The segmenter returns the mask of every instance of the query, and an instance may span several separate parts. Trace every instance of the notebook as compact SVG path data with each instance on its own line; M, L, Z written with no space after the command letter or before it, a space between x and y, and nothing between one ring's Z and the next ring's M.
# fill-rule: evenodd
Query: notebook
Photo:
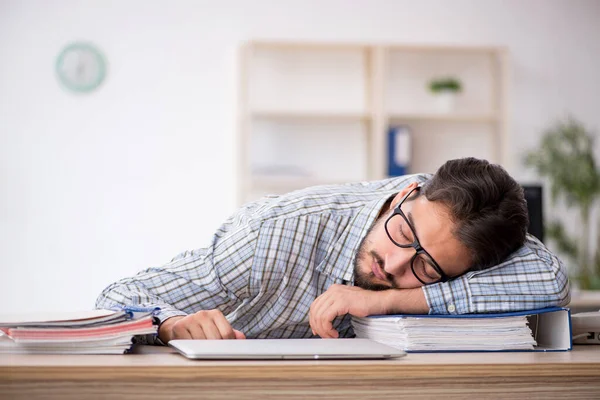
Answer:
M136 335L156 334L157 326L154 317L159 308L147 308L128 307L111 310L97 310L62 312L0 315L0 353L47 354L122 354L130 351Z
M243 340L171 340L168 344L184 356L191 359L250 359L254 360L263 359L384 359L398 358L405 356L406 352L366 339L247 339Z

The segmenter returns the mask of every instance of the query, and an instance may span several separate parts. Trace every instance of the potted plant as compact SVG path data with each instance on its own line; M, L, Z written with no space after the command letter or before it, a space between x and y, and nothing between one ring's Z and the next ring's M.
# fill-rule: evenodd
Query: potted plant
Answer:
M453 111L455 104L456 95L462 91L462 84L457 78L451 77L441 77L432 79L429 83L429 90L434 95L436 111L446 113Z
M562 199L568 207L577 209L579 216L577 227L577 236L571 237L560 219L554 219L547 224L546 235L557 244L558 250L573 261L575 268L570 268L571 277L581 289L600 289L600 230L596 234L597 245L594 250L590 248L591 237L592 211L596 203L600 198L600 173L593 153L595 136L578 121L573 118L568 118L564 121L559 121L545 131L538 149L527 154L525 158L525 164L536 169L540 176L548 178L552 202ZM564 220L568 216L561 216Z

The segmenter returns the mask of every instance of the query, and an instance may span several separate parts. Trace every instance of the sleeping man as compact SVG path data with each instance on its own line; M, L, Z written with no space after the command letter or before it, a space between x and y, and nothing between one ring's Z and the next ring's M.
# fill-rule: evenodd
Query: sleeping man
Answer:
M280 196L268 196L243 206L218 229L206 247L182 253L164 266L148 269L110 285L98 297L96 307L131 306L159 306L159 335L141 338L142 343L165 344L172 339L305 338L317 336L325 338L353 337L350 315L362 316L378 314L449 314L505 312L566 305L570 299L568 279L563 263L536 239L527 234L528 216L522 188L498 165L474 157L447 161L434 175L416 174L370 182L312 187Z

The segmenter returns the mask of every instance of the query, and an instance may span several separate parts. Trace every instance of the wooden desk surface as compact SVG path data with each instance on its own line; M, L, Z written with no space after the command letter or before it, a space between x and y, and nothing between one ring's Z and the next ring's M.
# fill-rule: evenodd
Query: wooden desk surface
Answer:
M600 346L577 346L570 352L531 353L455 353L411 354L397 360L344 361L193 361L173 353L167 348L145 347L139 349L136 354L118 356L106 355L90 356L0 355L0 398L119 398L133 397L156 398L161 397L196 398L200 392L203 398L303 398L307 397L364 398L422 398L443 396L445 400L477 394L477 397L500 398L508 394L532 398L600 398Z

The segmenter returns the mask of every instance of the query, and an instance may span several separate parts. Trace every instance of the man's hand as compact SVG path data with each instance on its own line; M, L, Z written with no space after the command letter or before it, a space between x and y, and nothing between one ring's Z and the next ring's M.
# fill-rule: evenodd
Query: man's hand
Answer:
M340 335L333 327L332 323L335 318L349 313L349 314L360 317L376 314L385 314L384 304L382 292L369 291L355 286L349 286L334 284L313 302L310 308L309 317L309 322L314 334L321 336L323 338L336 338Z
M159 337L163 343L167 344L171 339L245 339L245 335L241 332L233 329L220 310L209 310L207 311L200 311L184 317L180 316L172 317L164 321L159 328Z

